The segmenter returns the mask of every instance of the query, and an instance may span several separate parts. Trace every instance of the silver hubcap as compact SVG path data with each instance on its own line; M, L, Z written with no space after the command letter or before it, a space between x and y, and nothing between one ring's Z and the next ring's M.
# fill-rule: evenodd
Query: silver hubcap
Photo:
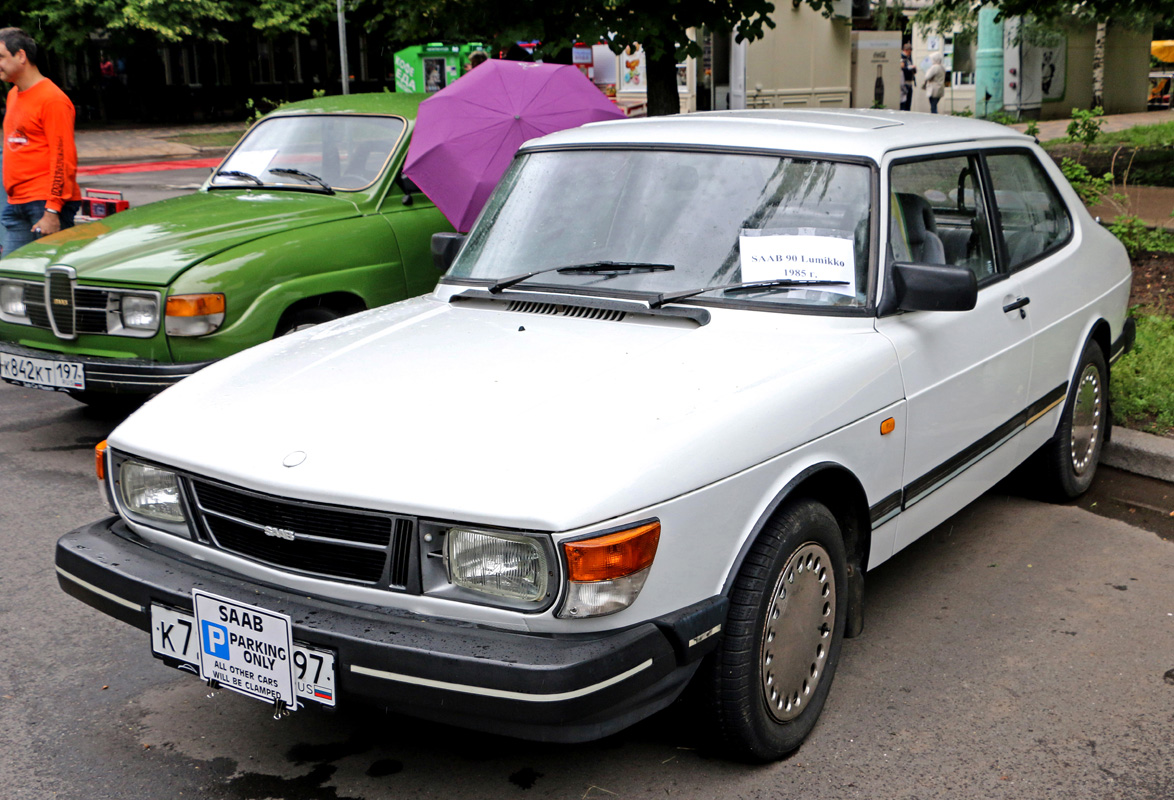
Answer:
M810 700L823 676L835 621L835 584L829 554L819 544L807 543L790 556L775 585L765 624L761 649L761 675L763 695L770 714L781 723L799 716Z
M1094 365L1088 364L1082 372L1076 390L1071 431L1071 450L1072 466L1076 475L1081 475L1091 466L1098 447L1102 423L1103 406L1101 376L1099 371Z

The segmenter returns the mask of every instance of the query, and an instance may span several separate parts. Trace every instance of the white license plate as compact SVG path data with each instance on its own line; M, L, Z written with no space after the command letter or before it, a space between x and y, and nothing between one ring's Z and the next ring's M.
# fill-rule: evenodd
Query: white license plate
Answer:
M27 386L56 390L60 389L85 390L85 372L83 364L56 360L33 358L11 355L3 355L0 359L0 378Z
M157 654L179 662L179 668L201 675L199 636L195 618L191 613L152 603L151 612L152 651ZM336 705L335 676L335 658L332 652L295 643L293 645L293 676L294 690L297 697L331 707ZM225 688L234 689L230 683L220 682Z

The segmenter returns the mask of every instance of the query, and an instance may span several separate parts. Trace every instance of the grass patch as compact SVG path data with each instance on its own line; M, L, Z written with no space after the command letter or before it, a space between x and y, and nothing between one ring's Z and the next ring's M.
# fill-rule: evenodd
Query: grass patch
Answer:
M1113 366L1111 377L1114 416L1117 422L1134 429L1166 434L1174 433L1174 317L1141 313L1135 313L1137 336L1133 349Z
M1174 121L1151 125L1139 126L1118 132L1108 133L1101 133L1096 140L1097 145L1127 145L1137 147L1168 147L1174 145Z
M166 137L171 141L195 147L218 147L229 148L236 144L243 134L243 129L239 131L217 132L204 133L182 134Z

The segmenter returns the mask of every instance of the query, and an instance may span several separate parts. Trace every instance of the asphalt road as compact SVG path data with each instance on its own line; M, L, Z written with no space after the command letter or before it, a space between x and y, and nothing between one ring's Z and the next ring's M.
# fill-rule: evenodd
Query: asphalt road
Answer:
M58 535L105 514L92 479L92 447L117 421L99 419L64 395L0 385L0 722L0 796L8 799L127 800L192 797L230 800L336 800L340 798L813 798L1030 798L1168 800L1174 793L1174 545L1154 534L1071 506L1050 506L1010 494L990 493L867 577L868 614L864 636L848 642L829 703L812 737L788 760L761 768L726 762L710 752L688 702L603 742L574 746L534 744L451 729L362 709L302 711L276 722L262 703L221 691L213 698L199 681L151 659L148 635L105 616L64 594L56 584L52 552Z

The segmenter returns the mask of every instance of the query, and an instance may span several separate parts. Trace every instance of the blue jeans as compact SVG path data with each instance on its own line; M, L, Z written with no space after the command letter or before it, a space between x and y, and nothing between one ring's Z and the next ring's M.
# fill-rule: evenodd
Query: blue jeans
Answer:
M940 101L940 98L929 96L928 99L930 106L931 111L930 113L934 114L938 114L938 105Z
M32 232L32 228L45 215L46 201L39 200L18 204L7 204L0 213L0 221L3 225L3 256L6 257L23 245L40 238L41 234ZM63 230L73 226L75 216L80 207L80 201L70 201L65 203L59 214L60 225Z

